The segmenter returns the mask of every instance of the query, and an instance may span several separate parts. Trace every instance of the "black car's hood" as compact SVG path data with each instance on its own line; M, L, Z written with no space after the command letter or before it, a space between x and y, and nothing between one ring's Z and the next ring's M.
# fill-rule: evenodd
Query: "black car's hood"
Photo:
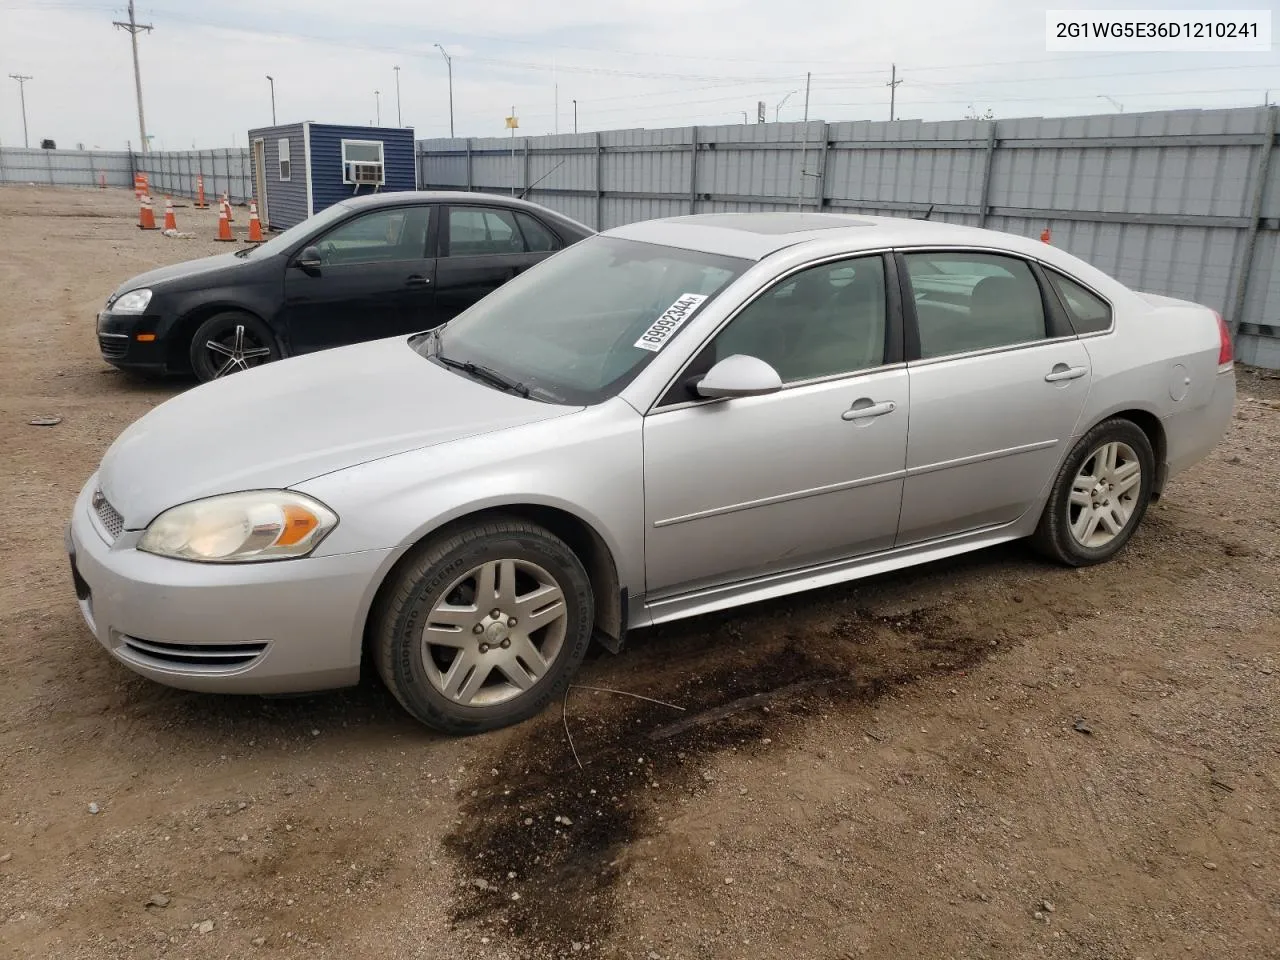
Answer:
M237 269L256 262L253 254L243 258L227 253L183 262L158 268L136 276L119 286L113 294L113 298L131 290L153 287L160 284L173 285L189 279L193 280L199 278L201 283L206 282L211 274Z

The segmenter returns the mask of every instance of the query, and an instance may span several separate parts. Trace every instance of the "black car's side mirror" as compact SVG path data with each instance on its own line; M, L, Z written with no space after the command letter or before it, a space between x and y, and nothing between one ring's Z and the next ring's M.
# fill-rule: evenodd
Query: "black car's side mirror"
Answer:
M322 260L320 252L318 248L314 246L307 246L301 252L295 261L296 265L308 273L318 273L322 264Z

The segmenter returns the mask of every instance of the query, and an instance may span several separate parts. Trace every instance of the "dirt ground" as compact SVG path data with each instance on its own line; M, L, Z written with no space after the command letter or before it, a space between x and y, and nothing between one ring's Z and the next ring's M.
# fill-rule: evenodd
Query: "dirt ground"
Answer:
M201 255L226 246L138 232L130 193L0 187L0 871L0 957L604 958L652 960L897 957L1263 958L1280 956L1280 381L1243 369L1230 434L1208 460L1172 483L1129 548L1112 564L1076 572L1045 564L1021 545L632 635L625 653L591 658L578 682L662 702L580 688L559 708L515 729L458 741L423 731L371 680L350 691L299 699L224 698L173 691L139 678L110 660L80 622L61 539L75 493L121 428L188 384L138 382L106 366L97 355L93 315L115 284L151 266ZM213 238L214 216L180 207L179 228ZM53 428L28 425L44 414L63 418Z

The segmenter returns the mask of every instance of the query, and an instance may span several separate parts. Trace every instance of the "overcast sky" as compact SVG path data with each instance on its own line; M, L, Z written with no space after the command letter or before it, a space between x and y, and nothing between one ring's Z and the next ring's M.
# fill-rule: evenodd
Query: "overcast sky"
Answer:
M395 65L399 65L402 120L422 138L449 135L447 72L436 42L453 56L455 121L457 136L505 135L504 119L514 104L523 135L573 131L573 99L577 99L579 130L739 123L765 100L769 120L802 120L806 70L813 74L809 116L822 120L888 119L890 63L898 64L897 117L950 120L990 109L998 118L1261 104L1268 88L1280 99L1280 57L1275 53L1237 54L1047 54L1043 7L1017 0L899 0L871 3L830 0L509 0L216 0L139 0L138 19L156 28L139 38L146 117L155 150L245 146L247 129L271 123L269 74L274 75L278 120L368 124L374 121L379 90L383 125L397 124ZM137 148L138 130L128 35L111 24L127 16L120 0L0 0L0 144L22 144L18 85L7 74L30 74L26 95L31 145L51 136L62 147ZM1105 7L1103 1L1054 0L1054 9ZM1163 1L1161 8L1211 8L1226 3Z

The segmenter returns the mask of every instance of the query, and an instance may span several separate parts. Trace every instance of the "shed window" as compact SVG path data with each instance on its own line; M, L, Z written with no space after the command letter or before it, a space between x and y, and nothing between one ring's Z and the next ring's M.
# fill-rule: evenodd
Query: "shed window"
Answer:
M291 179L291 169L290 142L288 138L280 138L278 142L279 178L282 181L287 181Z
M385 184L385 173L383 143L379 141L351 140L341 140L343 171L343 182L349 184Z

